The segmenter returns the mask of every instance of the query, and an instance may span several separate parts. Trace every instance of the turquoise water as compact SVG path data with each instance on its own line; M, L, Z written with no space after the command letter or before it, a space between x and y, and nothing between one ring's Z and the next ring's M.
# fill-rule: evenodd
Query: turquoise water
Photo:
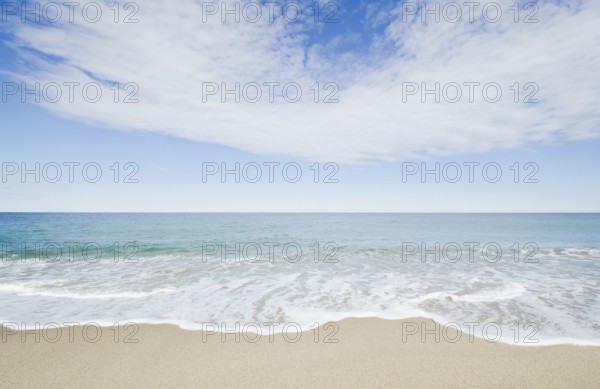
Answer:
M0 277L1 322L32 323L98 322L108 324L131 321L177 324L185 328L200 328L206 322L294 322L304 326L352 316L374 316L388 318L429 317L443 323L493 323L502 329L502 341L513 341L512 323L537 325L536 344L564 343L595 344L600 337L600 214L134 214L0 213L0 251L2 258Z

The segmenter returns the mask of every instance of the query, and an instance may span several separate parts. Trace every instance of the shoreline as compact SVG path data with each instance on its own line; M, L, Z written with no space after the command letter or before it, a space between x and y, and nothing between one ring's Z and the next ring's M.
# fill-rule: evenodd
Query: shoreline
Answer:
M292 333L263 334L258 340L249 334L182 329L174 324L140 324L135 327L100 327L103 335L96 340L95 328L87 328L87 341L83 326L75 326L58 337L58 328L49 328L45 334L35 334L36 330L3 332L0 348L3 357L0 361L0 386L57 387L108 386L148 387L196 386L239 387L350 387L407 385L413 387L505 387L509 385L524 387L600 387L600 347L571 345L526 346L502 343L492 343L459 331L451 327L440 326L438 332L434 321L420 317L401 320L370 318L348 318L303 332L297 340Z
M371 315L367 316L343 316L339 318L317 322L310 326L296 322L267 323L255 322L238 322L239 330L235 331L225 322L203 322L201 328L196 328L192 325L187 325L180 321L154 321L146 319L139 319L117 322L112 321L92 320L84 322L66 322L62 324L53 322L46 329L40 323L36 323L41 328L28 326L22 328L23 323L0 321L0 328L3 335L6 330L9 336L25 331L40 331L40 335L44 332L57 328L65 330L71 327L79 328L86 326L114 331L115 324L121 327L126 325L145 326L173 326L182 331L195 332L207 332L219 334L223 332L228 334L236 332L243 333L258 333L262 336L282 335L282 327L287 326L293 332L309 332L316 327L320 327L332 323L339 323L345 321L377 320L395 322L406 322L423 321L430 322L441 328L440 337L445 337L445 328L456 329L466 337L493 344L502 344L511 346L534 347L565 346L600 347L600 341L586 340L564 337L557 337L550 340L539 340L534 330L524 331L522 322L518 333L511 328L512 332L508 336L504 331L500 338L493 337L495 329L488 330L487 337L484 328L487 324L497 329L496 323L492 322L487 323L471 322L459 323L455 321L446 321L422 315L403 318L393 318ZM415 328L403 327L403 331L408 329L410 337ZM415 335L420 335L420 327ZM5 324L12 324L7 328ZM236 326L236 322L230 325ZM427 326L425 330L431 327ZM4 338L0 337L0 341Z

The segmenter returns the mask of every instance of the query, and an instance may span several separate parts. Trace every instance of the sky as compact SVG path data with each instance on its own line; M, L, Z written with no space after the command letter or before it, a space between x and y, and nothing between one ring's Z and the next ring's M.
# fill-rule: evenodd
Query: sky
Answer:
M534 2L482 1L470 6L462 2L342 1L320 2L316 13L314 2L207 2L176 0L168 2L83 2L71 8L63 2L2 2L0 21L0 212L75 212L599 212L600 151L600 30L596 25L600 12L600 3L592 1L538 1Z

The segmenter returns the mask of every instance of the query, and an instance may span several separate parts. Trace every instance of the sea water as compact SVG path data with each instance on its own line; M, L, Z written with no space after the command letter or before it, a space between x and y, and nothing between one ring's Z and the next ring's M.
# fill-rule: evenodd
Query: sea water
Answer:
M303 328L349 317L376 317L398 319L422 316L467 331L503 341L537 345L562 343L600 344L600 214L276 214L194 213L186 214L0 213L0 322L34 327L35 323L97 323L101 325L130 322L171 323L187 329L201 329L208 323L224 323L226 328L236 328L234 323L296 323Z

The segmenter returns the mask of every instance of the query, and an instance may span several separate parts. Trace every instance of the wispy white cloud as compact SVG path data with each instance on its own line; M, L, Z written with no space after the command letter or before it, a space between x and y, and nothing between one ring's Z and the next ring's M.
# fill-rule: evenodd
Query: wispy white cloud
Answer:
M77 81L83 84L96 80L138 83L139 104L115 104L110 97L93 104L80 100L45 105L57 114L119 128L161 132L197 141L219 143L261 154L280 154L349 163L398 160L406 157L488 151L503 148L515 148L556 140L590 138L600 136L600 78L595 74L600 67L600 4L592 0L578 2L576 7L540 0L536 23L515 23L510 8L514 1L497 1L505 11L498 23L485 23L479 6L474 23L469 23L466 8L459 23L404 22L401 3L393 10L384 30L374 38L367 50L352 50L352 45L311 40L309 24L286 23L281 17L270 23L265 16L257 23L221 23L215 16L202 23L202 8L197 1L178 0L166 2L140 1L139 24L114 23L109 16L96 23L62 23L51 28L25 24L14 25L15 45L28 64L14 79L29 81L52 82ZM272 104L265 95L259 103L222 103L217 95L202 102L202 82L236 82L296 82L303 86L303 97L299 103L288 103L279 98ZM497 104L484 101L479 88L474 103L469 103L464 85L461 102L422 103L418 94L403 101L402 82L429 83L496 82L502 87L503 97ZM315 81L339 83L338 104L315 104L310 87ZM520 100L529 94L521 88L527 81L539 84L538 104L514 103L511 87L517 81L521 86ZM370 6L365 22L380 24L387 19ZM35 51L63 58L56 63ZM522 10L520 18L530 13ZM322 89L320 99L328 93Z

